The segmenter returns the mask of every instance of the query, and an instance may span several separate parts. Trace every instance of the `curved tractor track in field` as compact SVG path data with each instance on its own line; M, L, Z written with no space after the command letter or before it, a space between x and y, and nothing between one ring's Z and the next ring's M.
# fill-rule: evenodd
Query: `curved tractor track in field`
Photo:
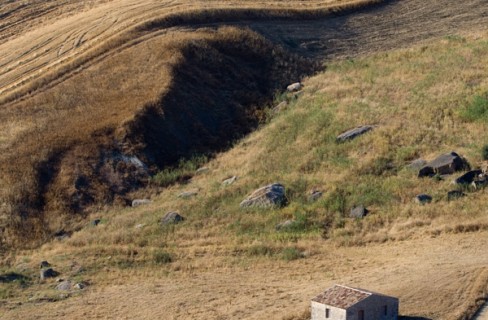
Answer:
M317 61L354 56L408 46L437 37L488 28L488 0L453 1L449 0L429 1L418 0L384 1L354 2L334 14L321 1L295 2L267 1L233 1L119 0L100 4L75 15L66 14L46 22L33 22L33 26L20 29L16 38L5 36L0 44L0 101L4 101L0 108L0 203L8 203L9 211L29 217L32 207L40 220L45 219L40 212L65 212L81 210L91 203L109 203L117 201L114 196L132 189L121 182L132 170L118 164L129 155L141 157L150 166L160 168L193 154L222 150L235 139L249 132L256 123L257 108L272 100L274 93L301 76L313 73ZM135 186L143 183L137 178L129 183ZM5 18L13 17L15 11L3 14ZM325 4L349 3L332 0ZM17 226L24 226L25 222L16 220Z

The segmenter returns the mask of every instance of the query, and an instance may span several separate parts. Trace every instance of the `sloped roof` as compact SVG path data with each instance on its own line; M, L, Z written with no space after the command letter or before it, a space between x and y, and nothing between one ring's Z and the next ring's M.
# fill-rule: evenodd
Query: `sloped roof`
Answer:
M342 309L347 309L357 303L376 293L371 292L366 290L348 287L340 285L335 285L311 300L313 301Z

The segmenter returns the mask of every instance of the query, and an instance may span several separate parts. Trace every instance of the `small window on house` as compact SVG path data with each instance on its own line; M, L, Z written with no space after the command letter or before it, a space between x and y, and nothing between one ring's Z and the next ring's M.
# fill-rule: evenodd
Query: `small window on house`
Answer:
M328 318L330 317L330 310L331 309L327 308L325 310L325 317Z
M364 310L359 310L358 315L358 320L364 320Z
M384 315L387 315L388 313L388 309L386 304L383 308L384 310Z

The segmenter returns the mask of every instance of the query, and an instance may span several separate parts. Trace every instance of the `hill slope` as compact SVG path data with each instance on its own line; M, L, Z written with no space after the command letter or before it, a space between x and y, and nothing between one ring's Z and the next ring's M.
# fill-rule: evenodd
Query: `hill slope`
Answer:
M487 91L488 84L485 80L488 45L486 32L446 37L408 49L330 63L326 72L306 80L303 94L296 101L292 96L288 108L269 120L268 124L207 164L209 171L196 176L188 183L170 187L152 197L153 203L143 207L100 211L90 217L102 219L98 226L87 225L64 240L50 242L38 250L18 252L6 257L4 273L17 272L27 277L23 288L14 282L5 285L8 302L4 318L29 317L34 307L38 316L131 317L142 314L149 318L194 318L195 314L205 318L247 318L306 319L309 299L335 281L399 296L402 316L425 319L468 319L484 300L488 278L485 253L488 236L488 214L483 205L487 200L486 190L468 191L465 198L447 202L446 192L453 189L451 181L456 175L440 180L419 177L405 165L417 157L431 159L442 152L455 150L466 157L474 168L481 163L481 148L486 141L486 118L468 118L475 97ZM256 187L278 180L286 186L289 204L281 209L239 209L239 202ZM67 299L54 289L54 280L37 284L38 262L46 258L65 277L92 285L82 292L72 291ZM363 123L374 123L378 126L371 132L348 143L337 144L334 137L343 130ZM187 219L179 225L164 227L159 222L165 213L174 209ZM348 210L359 202L370 208L370 214L361 220L347 218ZM433 203L420 207L412 198L423 191L435 197ZM321 189L325 195L315 203L307 200L310 189ZM298 221L294 228L276 231L276 224L289 219ZM195 197L188 199L177 198L181 191L199 189ZM225 188L220 182L233 174L241 178ZM73 265L83 265L84 272L73 271ZM144 310L127 303L136 299Z

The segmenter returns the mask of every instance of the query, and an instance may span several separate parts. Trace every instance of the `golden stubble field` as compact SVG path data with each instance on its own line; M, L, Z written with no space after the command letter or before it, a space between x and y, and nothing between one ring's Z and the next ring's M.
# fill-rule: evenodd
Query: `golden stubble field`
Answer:
M14 299L11 304L2 305L2 319L51 319L55 318L86 319L196 319L307 319L310 299L334 283L356 286L400 297L400 313L407 319L418 319L452 319L463 319L478 306L487 289L488 274L486 248L488 244L488 233L484 232L426 237L422 236L417 239L349 248L339 247L318 241L309 244L313 252L306 258L289 262L250 258L219 257L203 251L190 259L177 263L179 267L168 273L166 268L160 269L156 267L124 270L108 267L102 269L90 279L94 285L81 295L56 302L45 302L17 304ZM34 260L61 254L65 250L62 245L52 244L40 254L33 254ZM98 259L107 261L111 257L102 255Z

